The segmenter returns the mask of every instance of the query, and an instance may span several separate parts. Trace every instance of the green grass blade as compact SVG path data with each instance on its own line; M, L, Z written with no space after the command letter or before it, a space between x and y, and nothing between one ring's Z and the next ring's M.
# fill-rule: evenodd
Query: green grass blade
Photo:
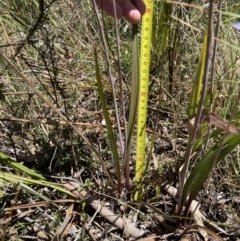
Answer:
M0 163L2 163L11 167L23 173L28 175L33 178L42 180L46 180L45 179L41 174L39 174L32 170L26 167L20 163L3 154L4 153L0 153Z
M167 46L167 41L169 36L170 30L169 20L171 19L172 5L172 4L165 1L156 1L155 4L156 5L154 14L155 14L154 20L154 24L152 40L152 45L157 49L153 52L159 53L163 53Z
M0 171L0 178L6 181L13 182L11 183L16 183L21 182L29 185L30 184L35 185L39 185L55 189L65 194L66 194L71 197L76 198L76 196L69 191L62 187L62 185L60 184L49 182L42 180L37 180L21 176L6 172L4 172Z
M188 111L188 118L190 119L194 117L197 113L197 108L201 90L203 74L204 72L205 59L207 44L207 35L206 33L204 40L201 51L198 63L198 65L195 78L193 84L193 86L190 98L190 103Z
M104 95L103 88L100 75L100 71L98 61L97 50L95 47L94 51L95 59L95 66L96 76L98 91L102 108L108 132L108 136L110 140L113 157L115 162L115 166L117 174L118 190L119 194L121 191L121 178L120 163L118 151L116 143L116 138L115 140L113 129L110 120L106 103Z
M33 195L38 197L42 199L43 200L48 201L51 200L47 197L43 195L37 191L36 191L28 185L24 184L26 183L21 183L21 187L27 191L29 193L33 194Z

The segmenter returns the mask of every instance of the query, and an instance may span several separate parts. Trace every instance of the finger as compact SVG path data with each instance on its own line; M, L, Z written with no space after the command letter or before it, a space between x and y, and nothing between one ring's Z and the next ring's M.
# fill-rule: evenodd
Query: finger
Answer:
M144 2L141 0L133 0L133 3L136 8L137 9L138 9L142 16L144 14L146 10L146 6Z
M114 17L114 10L113 1L111 0L95 0L97 5L104 11L111 16ZM116 3L116 12L117 18L122 18L124 14L123 11L122 7L119 6L117 2Z
M124 18L128 21L133 24L137 23L141 20L141 16L145 11L145 5L142 0L135 0L135 1L133 4L131 1L127 0L117 0L118 5L122 8Z

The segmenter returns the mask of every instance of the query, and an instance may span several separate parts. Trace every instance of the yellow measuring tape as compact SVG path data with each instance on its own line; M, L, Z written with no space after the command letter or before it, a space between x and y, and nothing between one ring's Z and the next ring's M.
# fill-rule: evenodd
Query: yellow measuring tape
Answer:
M135 178L137 182L141 181L142 175L144 171L145 165L145 146L146 126L147 114L148 92L149 72L150 66L151 44L152 28L153 14L154 0L145 0L146 7L146 11L142 18L141 42L140 57L140 75L139 98L138 108L137 127L137 133L136 168L136 174Z

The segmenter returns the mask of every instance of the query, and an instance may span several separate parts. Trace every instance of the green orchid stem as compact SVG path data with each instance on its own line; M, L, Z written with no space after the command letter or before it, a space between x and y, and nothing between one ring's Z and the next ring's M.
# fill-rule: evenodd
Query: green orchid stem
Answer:
M132 137L136 119L137 113L138 102L139 76L139 49L138 30L138 26L139 25L136 24L132 25L132 67L131 88L131 95L130 110L128 122L127 135L127 149L126 156L124 164L124 170L126 181L126 186L128 190L130 188L129 165L131 150L131 145Z

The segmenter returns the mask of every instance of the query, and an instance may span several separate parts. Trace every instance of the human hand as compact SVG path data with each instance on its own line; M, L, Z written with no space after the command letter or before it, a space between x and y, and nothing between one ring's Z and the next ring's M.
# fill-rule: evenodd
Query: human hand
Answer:
M129 0L115 0L116 2L116 12L117 18L121 18L123 17L129 22L133 24L137 23L141 20L141 16L145 13L146 7L143 1L144 0L133 0L132 2ZM95 0L98 6L108 14L114 17L114 13L113 0Z

